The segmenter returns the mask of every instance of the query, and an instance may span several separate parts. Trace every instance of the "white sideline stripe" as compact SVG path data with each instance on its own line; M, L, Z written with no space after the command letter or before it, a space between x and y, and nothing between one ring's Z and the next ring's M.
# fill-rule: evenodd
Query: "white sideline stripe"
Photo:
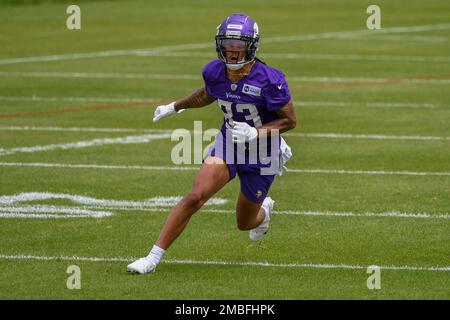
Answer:
M181 50L194 49L213 47L213 42L188 44L165 46L160 47L139 49L119 50L113 50L90 52L67 54L16 58L4 59L0 60L0 65L34 62L70 60L75 59L119 56L134 55L142 53L155 52L164 52ZM272 43L296 41L303 41L334 38L345 36L369 36L382 34L399 33L418 32L436 30L443 30L450 29L450 24L444 24L423 25L384 28L380 30L358 30L350 31L328 32L316 34L312 34L274 37L263 39L261 43Z
M99 51L79 53L65 54L43 56L27 57L16 58L6 59L0 60L0 65L23 63L32 62L55 61L81 59L89 58L108 57L120 56L135 55L142 51L147 52L151 52L168 51L175 50L198 49L206 48L214 46L212 42L208 42L206 43L186 44L182 45L178 45L166 46L151 48L136 49L122 50L113 50Z
M91 169L103 169L136 170L165 171L195 171L200 168L197 166L149 166L127 165L107 165L85 164L69 164L47 163L28 163L6 162L0 162L0 166L5 167L37 167L58 168ZM319 174L348 174L371 175L395 175L418 176L450 176L450 172L422 172L400 171L375 171L353 170L320 169L288 169L286 171L294 173Z
M359 41L364 40L373 41L394 41L417 42L446 42L450 41L450 39L446 37L438 36L398 36L394 35L380 36L374 35L376 36L368 37L357 35L353 36L337 36L337 40L343 39L348 40L354 40Z
M94 211L84 208L56 207L58 206L18 206L20 207L13 206L5 207L0 205L0 218L59 218L76 217L74 218L83 217L104 217L114 215L110 212L100 211ZM58 214L54 213L61 213L64 215Z
M274 211L275 214L297 215L312 216L317 216L340 217L384 217L407 218L430 219L450 219L450 214L440 214L418 213L405 213L396 211L375 213L369 212L362 213L344 212L330 212L308 211L289 211Z
M393 103L371 102L353 102L319 101L294 101L294 105L298 106L309 107L358 107L365 106L363 107L384 108L436 108L443 106L439 104L427 103Z
M3 76L10 75L7 77L46 77L69 78L86 78L137 79L173 80L188 80L203 81L199 75L173 74L150 74L128 73L93 73L79 72L75 73L67 72L3 72ZM287 76L288 81L325 83L334 82L338 83L355 82L366 82L383 83L395 80L401 83L426 84L450 84L450 79L408 79L376 78L354 77L327 77L291 76ZM31 97L34 101L58 101L59 97ZM14 101L16 98L28 101L29 97L14 97L2 96L0 99L7 101ZM64 97L69 101L76 101L84 98L70 97ZM112 102L123 101L123 99L110 99ZM95 99L104 99L103 102L107 102L108 98L92 98ZM155 99L146 100L141 98L139 101L151 101ZM129 100L125 99L126 102L132 102L137 100Z
M85 164L68 164L46 163L22 163L4 162L0 162L0 166L25 167L36 167L59 168L69 168L92 169L111 169L140 170L169 171L196 171L201 167L191 166L178 166L174 167L160 166L149 166L127 165L107 165Z
M0 206L0 218L23 218L30 219L28 218L49 219L74 218L98 218L111 216L114 214L111 212L99 211L93 211L89 209L83 208L58 207L56 206L24 206L20 207L12 206L8 207Z
M288 136L304 138L320 138L343 139L364 139L387 140L407 140L430 141L435 141L450 140L450 137L438 136L416 136L369 134L348 134L326 133L284 133L283 136ZM0 130L11 131L37 131L60 132L88 132L111 133L168 133L172 133L172 130L162 129L146 129L124 128L83 128L69 127L65 128L61 127L30 127L26 126L22 127L14 126L0 126Z
M0 206L0 218L32 218L45 219L76 218L99 218L112 216L114 214L112 212L100 211L93 211L88 208L78 208L66 207L50 206L42 205L40 206L10 206L8 207L4 206Z
M318 60L342 60L347 61L352 60L359 61L396 61L419 62L450 62L450 57L446 56L396 56L374 55L364 55L342 54L304 54L288 53L284 54L276 53L268 53L266 54L261 54L262 57L282 59L295 59Z
M294 101L295 105L305 107L346 107L350 106L352 107L359 106L379 108L436 108L441 107L444 105L429 103L394 103L372 102L353 102L331 101L304 101ZM129 98L116 98L94 97L51 97L29 96L0 96L0 101L33 101L56 102L77 102L110 103L146 102L151 103L157 100L156 98L149 99Z
M38 201L54 199L61 199L73 201L73 203L100 207L101 208L108 207L114 209L114 208L129 207L141 208L158 207L168 207L175 206L182 198L181 196L161 197L155 197L147 199L143 201L112 200L110 199L98 199L86 196L68 194L64 194L45 192L25 192L19 194L0 196L0 205L7 205L9 206L18 203L33 201ZM33 206L32 208L37 208L35 212L54 212L60 208L70 209L69 207L43 206ZM210 198L205 204L206 206L213 205L221 205L227 203L227 199L217 198ZM16 212L25 212L26 209L32 207L26 206L28 207L15 207L18 211ZM11 206L6 209L11 211ZM0 206L0 212L2 207ZM84 210L85 208L79 209Z
M366 61L389 61L412 62L450 62L450 57L446 56L402 56L380 55L366 55L344 54L330 54L312 53L310 54L306 53L302 54L294 53L262 53L257 56L263 59L269 58L284 60L321 60ZM141 56L166 57L181 57L204 58L214 58L214 54L206 52L152 52L150 53L140 53Z
M51 77L60 78L90 78L95 79L99 78L122 79L144 79L165 80L163 79L172 80L196 80L203 81L201 75L175 74L155 74L133 73L119 73L79 72L0 72L0 77L32 77L53 78Z
M364 139L387 140L398 140L431 141L450 141L450 137L434 136L404 136L390 135L368 134L347 134L325 133L284 133L281 135L286 136L306 138L320 138L343 139Z
M273 37L265 40L261 40L262 43L273 43L293 41L300 41L313 40L334 38L338 37L355 36L373 36L385 34L398 33L421 32L425 31L440 30L445 30L450 29L450 23L440 23L442 24L422 25L411 26L395 27L385 28L378 30L366 30L368 29L351 31L329 32L315 34L301 35L287 36Z
M0 196L0 218L36 218L40 219L59 218L83 218L87 217L98 218L112 216L113 212L99 211L94 211L91 209L97 209L104 210L107 206L109 210L116 210L122 208L141 210L156 207L160 208L165 206L165 208L174 206L183 198L180 196L162 197L160 196L147 199L143 201L136 201L101 199L78 195L64 194L44 192L27 192L13 195ZM24 202L48 200L54 199L61 199L68 200L79 205L85 205L82 207L75 207L48 205L16 205ZM211 198L205 204L206 206L227 204L227 199L217 198Z
M375 171L353 170L346 170L324 169L292 169L288 168L287 171L295 173L308 173L312 174L316 173L321 174L348 174L371 175L397 175L418 176L450 176L450 172L421 172L399 171Z
M320 264L306 263L302 264L296 263L283 263L257 262L223 261L203 260L205 261L191 260L166 259L162 260L162 264L184 264L207 265L240 266L270 267L279 268L302 268L325 269L366 269L370 266L368 265L332 264ZM71 261L94 262L131 262L137 259L136 257L108 257L82 257L74 255L75 256L47 256L23 255L12 255L0 254L0 260L26 260L49 261ZM450 271L450 266L398 266L389 265L385 266L377 266L383 270L398 270L421 271Z
M8 149L0 148L0 156L16 154L17 153L31 153L44 151L61 150L74 149L98 146L117 144L126 144L147 143L154 140L163 139L167 139L171 137L171 135L167 133L162 134L151 134L135 136L130 136L115 138L109 138L97 139L61 144L53 144L41 146L26 147L10 148Z
M54 207L54 209L48 206L35 207L29 206L31 207L0 207L0 218L8 218L12 219L19 218L53 219L66 218L88 218L86 217L97 218L111 216L114 214L111 212L104 212L85 210L80 209L76 208L60 208ZM50 213L47 212L54 212Z
M446 213L439 214L423 213L411 213L395 211L381 212L366 212L362 213L346 212L314 211L274 210L273 214L280 215L316 216L329 217L367 217L398 218L421 219L450 219L450 214ZM168 205L164 205L148 206L144 205L140 206L136 205L132 206L122 205L113 205L115 206L92 204L87 204L80 207L59 206L57 207L53 206L37 205L23 206L19 207L24 212L51 212L46 209L53 207L55 212L61 212L61 210L67 210L68 213L71 210L105 210L151 212L168 212ZM216 209L202 208L199 212L210 213L216 213L235 214L235 210L225 209ZM228 200L217 198L219 199L211 199L206 205L218 205L225 204ZM175 202L170 205L175 207L176 203ZM178 200L182 200L180 196ZM13 209L17 207L9 207ZM216 200L212 202L211 200Z
M57 214L37 214L21 213L7 212L5 213L0 213L0 218L13 219L21 218L22 219L55 219L76 218L84 218L88 217L97 218L102 217L107 215L89 215Z
M425 84L450 84L450 79L407 79L397 78L399 79L391 78L375 78L353 77L317 77L295 76L291 77L287 76L289 81L307 82L330 83L349 83L367 82L384 84L384 83L388 84L393 81L396 81L396 83L402 83Z
M442 214L418 213L408 213L396 211L382 212L372 212L358 213L350 212L310 211L274 210L274 214L288 215L311 216L338 217L376 217L399 218L429 219L450 219L450 214L446 213ZM79 209L97 209L108 210L131 211L156 212L167 212L167 208L151 208L125 207L127 206L120 207L84 206ZM200 212L217 213L223 213L234 214L236 210L218 209L201 209Z
M11 131L33 131L56 132L88 132L111 133L172 133L172 130L164 129L147 129L125 128L92 128L84 127L86 128L74 127L44 127L26 126L20 127L22 126L0 126L0 130Z

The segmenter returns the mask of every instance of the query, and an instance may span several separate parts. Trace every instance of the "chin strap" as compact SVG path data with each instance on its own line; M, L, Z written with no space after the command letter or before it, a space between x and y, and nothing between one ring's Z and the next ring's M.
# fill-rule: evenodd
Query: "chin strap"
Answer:
M227 68L234 71L237 70L241 69L245 64L246 63L238 64L230 64L226 63Z
M231 70L235 71L240 69L246 65L254 62L256 60L251 60L253 61L249 61L244 63L234 63L236 64L225 63L226 67Z

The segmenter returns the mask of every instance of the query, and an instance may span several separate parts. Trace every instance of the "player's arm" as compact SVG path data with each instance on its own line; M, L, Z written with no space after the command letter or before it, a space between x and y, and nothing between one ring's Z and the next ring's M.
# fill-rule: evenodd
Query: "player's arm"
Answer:
M295 109L291 99L287 105L275 111L280 118L265 124L257 129L258 133L258 136L270 135L272 130L277 130L281 133L288 131L295 128L297 123Z
M206 87L204 87L197 90L191 94L187 96L176 101L174 106L176 111L178 111L182 109L197 108L203 107L208 105L215 101L216 99L210 96L207 92L205 88Z
M197 90L191 94L185 97L171 103L167 105L158 106L155 111L154 114L153 122L156 122L163 118L167 117L171 115L183 112L186 109L203 107L212 103L216 99L209 95L204 87Z
M253 127L249 125L245 122L240 122L234 121L234 125L231 129L233 140L237 142L242 142L251 141L259 137L267 136L271 135L273 130L279 133L285 132L292 129L296 127L296 116L292 100L288 102L288 104L281 108L275 111L279 118L275 120L265 124L258 128Z

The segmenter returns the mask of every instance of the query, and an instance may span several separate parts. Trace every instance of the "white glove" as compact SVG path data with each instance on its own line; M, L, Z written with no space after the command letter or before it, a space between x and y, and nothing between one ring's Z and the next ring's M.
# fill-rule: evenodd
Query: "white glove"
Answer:
M156 122L163 118L167 117L174 114L183 112L186 109L182 109L178 111L175 110L175 102L172 102L171 104L158 106L155 111L154 114L153 122Z
M280 159L281 161L279 170L277 174L280 176L286 172L287 170L286 166L285 165L289 160L292 156L292 151L283 138L281 137L280 151L281 155Z
M233 141L238 143L242 143L251 141L257 138L258 134L258 133L257 129L251 126L244 122L240 122L234 121L234 126L230 129L232 134Z

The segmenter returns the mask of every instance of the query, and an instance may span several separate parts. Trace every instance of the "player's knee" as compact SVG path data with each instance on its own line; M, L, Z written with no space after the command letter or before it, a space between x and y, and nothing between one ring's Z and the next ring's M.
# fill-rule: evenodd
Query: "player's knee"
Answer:
M187 206L194 209L199 209L206 201L205 197L200 193L195 191L190 191L185 197L185 201Z

